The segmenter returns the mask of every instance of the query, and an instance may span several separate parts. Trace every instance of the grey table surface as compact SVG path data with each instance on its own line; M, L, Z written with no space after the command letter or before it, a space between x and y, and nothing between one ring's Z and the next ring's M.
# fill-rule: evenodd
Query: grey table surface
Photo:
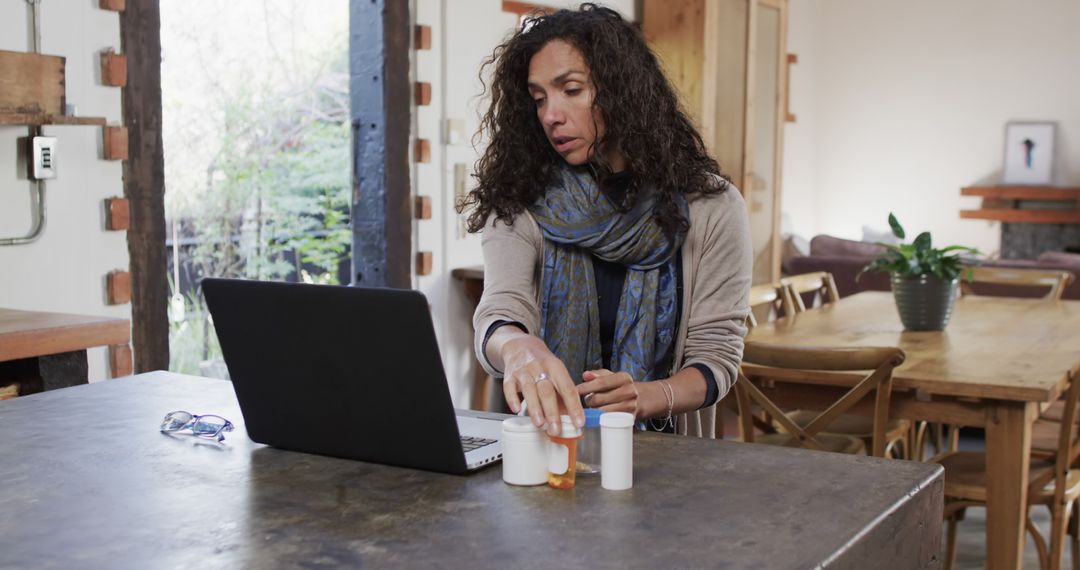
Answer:
M632 567L805 568L936 567L941 535L942 473L940 466L654 434L635 434L634 489L620 492L603 491L597 479L583 477L574 491L504 485L499 465L468 476L445 475L273 449L249 441L230 383L159 372L53 391L0 402L0 568L432 567ZM238 425L222 444L156 431L163 414L176 409L224 415ZM392 426L371 426L372 437L393 437Z

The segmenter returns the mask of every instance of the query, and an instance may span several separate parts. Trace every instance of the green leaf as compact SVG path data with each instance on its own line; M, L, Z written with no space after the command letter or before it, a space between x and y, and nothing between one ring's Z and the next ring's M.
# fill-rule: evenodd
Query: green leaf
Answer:
M978 255L982 255L978 249L966 246L954 245L953 246L949 246L940 250L943 253L954 251L965 251L974 254Z
M932 242L930 232L921 232L915 239L913 243L917 251L922 252L930 251Z
M893 213L890 213L888 220L893 233L897 238L901 239L905 239L905 232L904 230Z

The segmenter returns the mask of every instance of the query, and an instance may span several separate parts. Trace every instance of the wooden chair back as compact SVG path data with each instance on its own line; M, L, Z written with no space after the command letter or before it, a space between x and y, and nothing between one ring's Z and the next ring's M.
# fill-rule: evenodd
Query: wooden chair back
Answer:
M744 442L754 442L754 405L768 413L791 438L785 445L821 450L823 446L815 437L824 431L831 422L850 410L872 390L876 390L874 409L872 456L885 457L886 438L893 369L903 363L906 354L900 349L893 347L813 347L766 344L750 341L745 344L743 363L790 370L843 371L871 371L866 376L804 427L795 423L747 377L745 367L741 367L735 386L740 422L740 434Z
M1046 287L1050 289L1048 293L1044 298L1050 300L1060 300L1066 288L1074 279L1074 275L1070 271L1057 270L988 267L965 267L962 272L960 284L962 295L975 294L970 283L982 283L1035 288Z
M1080 454L1080 443L1077 436L1077 404L1080 399L1080 381L1073 377L1065 397L1065 404L1061 419L1058 445L1058 449L1053 459L1055 465L1053 470L1044 472L1041 476L1033 478L1029 484L1029 488L1036 490L1045 488L1052 480L1054 484L1055 504L1063 505L1064 493L1069 489L1066 481L1072 468Z
M761 312L768 318L778 318L788 315L794 314L795 310L793 301L788 288L779 282L775 282L751 287L749 297L749 304L751 312L747 319L747 326L751 328L759 324L754 312Z
M822 305L838 302L839 298L838 290L832 274L828 272L814 272L781 278L781 284L788 288L793 302L796 313L803 312L814 306L814 297L819 298ZM810 293L814 294L810 299L810 306L808 307L803 296Z

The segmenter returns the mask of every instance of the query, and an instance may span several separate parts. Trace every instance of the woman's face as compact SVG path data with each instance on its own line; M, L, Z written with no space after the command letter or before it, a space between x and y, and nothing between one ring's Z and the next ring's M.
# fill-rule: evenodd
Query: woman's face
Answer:
M593 104L595 89L590 77L590 71L581 53L568 42L556 39L549 42L531 58L528 79L528 90L536 105L537 116L551 145L566 162L575 166L585 164L595 150L594 145L604 134L602 120L594 111ZM617 149L604 149L606 159L615 173L624 169L624 161Z

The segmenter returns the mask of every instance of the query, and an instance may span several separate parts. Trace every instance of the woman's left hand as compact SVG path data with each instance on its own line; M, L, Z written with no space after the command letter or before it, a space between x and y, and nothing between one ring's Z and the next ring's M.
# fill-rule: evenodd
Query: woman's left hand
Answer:
M599 409L605 412L626 412L634 414L637 419L644 419L649 416L645 404L652 387L647 383L637 382L626 372L614 372L604 369L584 372L583 377L584 382L577 386L578 393L584 398L584 404L588 407Z

